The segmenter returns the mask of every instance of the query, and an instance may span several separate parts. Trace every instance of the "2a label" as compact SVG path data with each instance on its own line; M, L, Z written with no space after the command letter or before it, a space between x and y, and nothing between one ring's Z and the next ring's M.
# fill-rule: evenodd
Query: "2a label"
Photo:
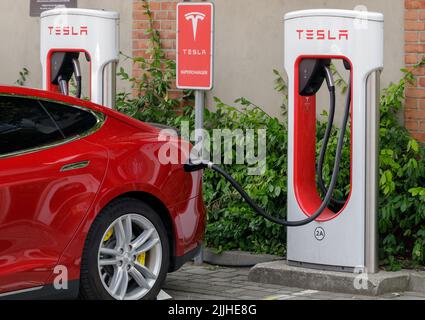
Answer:
M314 237L315 235L316 240L321 241L323 241L325 239L326 235L325 230L321 227L317 227L314 232Z

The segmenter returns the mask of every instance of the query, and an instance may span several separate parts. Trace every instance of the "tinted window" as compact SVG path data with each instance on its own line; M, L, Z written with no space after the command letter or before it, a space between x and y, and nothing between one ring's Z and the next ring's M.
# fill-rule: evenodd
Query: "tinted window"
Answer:
M54 143L63 141L64 137L50 116L46 112L39 102L34 100L10 97L0 97L0 155L32 149Z
M97 124L97 118L91 113L77 108L59 104L48 102L42 102L46 109L51 115L53 119L54 119L66 138L74 137L82 134L86 132L92 128Z

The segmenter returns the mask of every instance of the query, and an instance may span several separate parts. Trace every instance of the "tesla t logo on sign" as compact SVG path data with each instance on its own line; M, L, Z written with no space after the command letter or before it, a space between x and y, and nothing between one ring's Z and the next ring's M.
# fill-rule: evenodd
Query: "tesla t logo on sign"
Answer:
M213 86L213 43L214 9L212 3L179 3L177 6L177 84L178 89L210 90Z
M197 34L198 24L199 21L203 21L205 19L206 15L202 13L196 12L191 12L187 14L186 13L185 17L188 21L192 21L193 33L194 41L196 41Z

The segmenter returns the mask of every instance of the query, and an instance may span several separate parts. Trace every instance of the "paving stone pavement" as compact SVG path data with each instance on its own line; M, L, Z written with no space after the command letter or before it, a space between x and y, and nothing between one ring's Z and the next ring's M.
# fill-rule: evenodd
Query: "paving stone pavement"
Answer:
M182 269L175 273L168 275L164 290L176 300L425 300L425 294L413 292L395 293L377 297L372 297L357 295L335 293L284 287L277 285L271 285L254 283L248 281L249 268L229 268L217 267L208 265L196 266L191 263L185 265Z

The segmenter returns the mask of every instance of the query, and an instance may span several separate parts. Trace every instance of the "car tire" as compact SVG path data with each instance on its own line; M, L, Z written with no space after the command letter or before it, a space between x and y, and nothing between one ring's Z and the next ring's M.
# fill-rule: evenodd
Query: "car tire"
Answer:
M81 263L80 298L87 300L154 300L158 295L166 278L170 263L169 242L166 230L158 214L149 206L145 203L131 198L121 198L108 205L99 215L94 222L87 237ZM138 250L143 250L143 246L147 248L156 242L155 246L147 252L136 256ZM152 232L151 237L136 250L132 245L136 246ZM103 255L106 250L113 250L113 255ZM114 265L105 265L108 261L113 261ZM123 243L130 243L125 250L120 248L127 246ZM123 239L132 239L132 241L123 241ZM128 280L127 289L125 283L126 278ZM125 289L129 292L123 295ZM144 259L141 263L140 256ZM128 238L128 234L133 235Z

